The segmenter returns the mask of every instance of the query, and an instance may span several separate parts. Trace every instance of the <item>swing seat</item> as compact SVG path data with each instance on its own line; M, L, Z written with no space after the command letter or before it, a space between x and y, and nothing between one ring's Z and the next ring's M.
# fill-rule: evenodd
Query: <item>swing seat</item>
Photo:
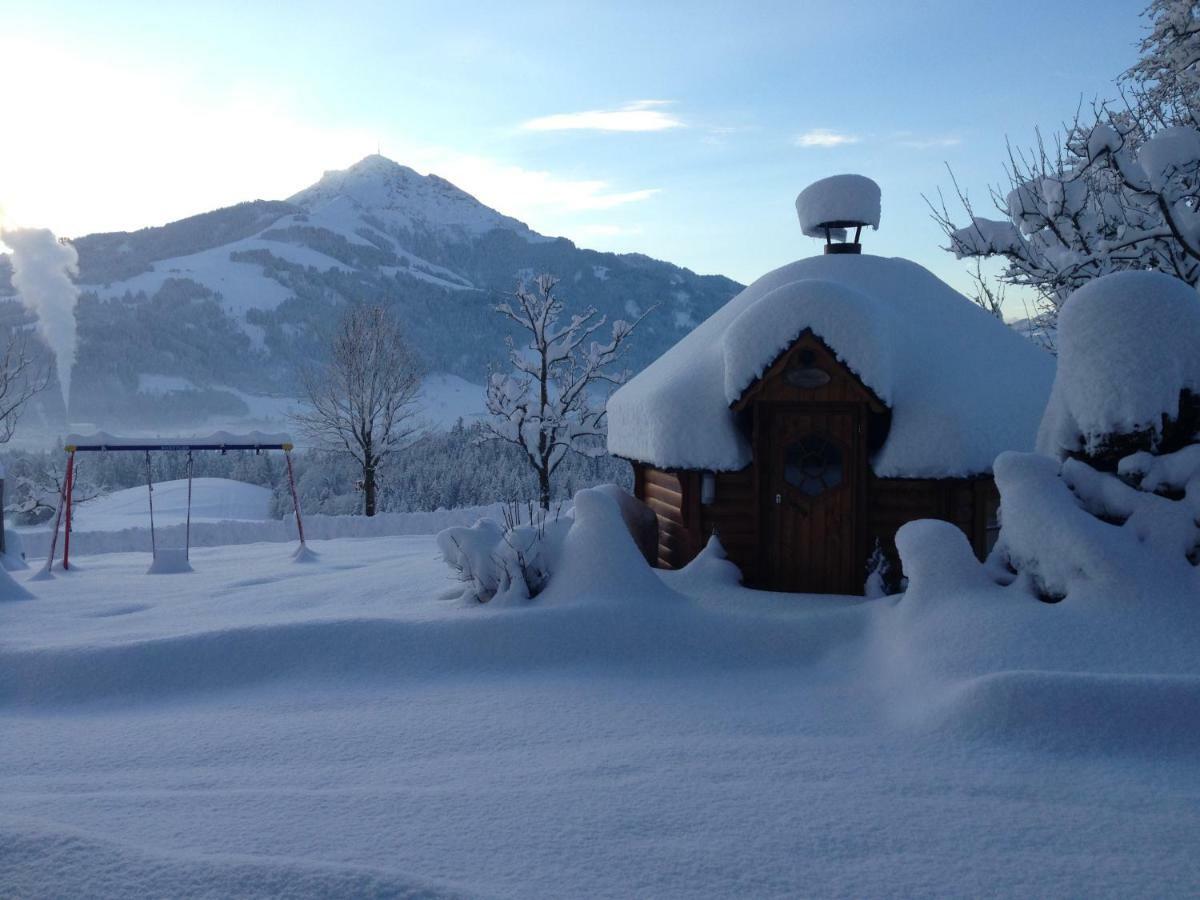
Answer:
M186 548L172 548L160 547L155 551L153 560L146 574L172 574L189 573L194 571L190 565Z

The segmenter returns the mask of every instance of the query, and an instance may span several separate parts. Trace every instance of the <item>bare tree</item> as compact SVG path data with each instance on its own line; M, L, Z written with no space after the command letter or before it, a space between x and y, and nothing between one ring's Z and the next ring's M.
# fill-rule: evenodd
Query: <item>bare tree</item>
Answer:
M48 386L51 375L51 368L44 355L35 353L30 344L30 332L18 326L10 331L7 343L0 358L0 444L6 443L12 438L21 415L30 399Z
M554 293L559 279L543 273L531 285L519 284L511 302L502 302L495 309L529 335L527 343L520 346L511 338L507 339L510 373L492 373L487 386L487 409L494 419L484 425L489 439L505 441L521 448L538 478L540 508L549 510L552 474L570 451L593 457L604 455L605 409L602 392L625 381L629 372L613 368L622 355L624 343L645 314L635 322L614 321L606 343L591 340L607 321L592 306L564 321L565 302Z
M48 385L51 375L51 364L44 354L37 353L30 343L31 333L25 328L19 325L8 329L7 341L0 359L0 445L5 444L12 438L20 418L29 400ZM2 512L0 510L0 554L8 551ZM0 465L0 507L4 507L5 472Z
M380 307L352 306L343 317L331 342L329 363L302 371L301 378L309 409L293 417L305 434L323 449L349 454L361 467L364 515L376 515L379 469L392 454L410 445L420 432L416 404L421 384L422 369L399 325Z

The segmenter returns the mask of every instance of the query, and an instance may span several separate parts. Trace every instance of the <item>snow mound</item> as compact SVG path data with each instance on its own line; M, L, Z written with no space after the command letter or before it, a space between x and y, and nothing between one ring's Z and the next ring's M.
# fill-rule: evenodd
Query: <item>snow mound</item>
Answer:
M975 556L964 533L951 523L939 520L919 520L905 523L896 534L895 541L910 588L918 593L959 591L991 584Z
M1053 358L912 261L865 255L823 255L795 262L762 276L614 394L608 403L610 453L661 467L723 471L740 470L751 462L751 449L730 408L731 393L774 361L786 339L806 327L822 330L831 348L892 407L892 425L886 441L870 464L880 477L954 477L988 472L1000 451L1032 449L1055 371Z
M1059 358L1058 371L1039 433L1037 449L1052 456L1082 449L1094 449L1106 436L1144 431L1160 434L1164 416L1174 419L1179 413L1180 392L1200 390L1200 296L1184 282L1160 272L1131 271L1107 275L1074 292L1060 311L1058 327Z
M695 587L709 589L716 587L727 587L739 585L742 581L742 574L737 565L728 559L727 554L718 536L714 533L695 557L681 569L674 573L674 577L671 583L684 590Z
M35 826L7 821L0 823L0 881L10 896L27 898L76 897L110 898L129 897L284 897L295 898L362 897L408 899L466 897L466 893L427 879L409 878L386 869L308 860L298 856L267 859L260 857L178 851L164 852L142 842L113 840L107 835L39 823Z
M560 561L543 595L547 604L599 604L607 606L651 606L683 600L682 596L667 588L645 559L627 527L618 504L607 491L586 489L576 493L574 500L574 523L563 542Z
M796 200L796 208L803 233L808 237L825 238L825 230L822 225L826 223L845 223L869 225L877 229L880 221L881 193L879 186L871 179L861 175L844 174L825 178L812 183L799 194ZM835 237L845 237L842 229Z
M1052 752L1109 755L1122 753L1191 756L1200 740L1200 676L1098 674L1083 672L1003 671L973 678L955 686L930 712L928 724L958 737L1016 744Z
M264 521L272 519L270 507L272 491L268 488L224 478L195 478L192 483L191 517L193 525L229 521ZM149 491L143 486L120 490L80 505L72 523L72 531L117 531L149 525ZM156 527L184 523L187 514L188 479L154 483L153 498Z
M189 562L187 552L184 548L163 547L156 550L146 574L179 574L190 573L194 571Z

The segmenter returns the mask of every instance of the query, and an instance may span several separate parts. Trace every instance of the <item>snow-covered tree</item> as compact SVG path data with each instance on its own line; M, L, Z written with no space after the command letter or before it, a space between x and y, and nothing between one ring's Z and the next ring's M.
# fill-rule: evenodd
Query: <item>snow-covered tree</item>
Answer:
M1038 439L1039 454L1004 454L996 461L995 476L1001 495L1001 528L997 560L1047 597L1063 597L1085 582L1127 585L1129 596L1169 582L1181 590L1200 585L1200 413L1200 297L1182 282L1158 272L1116 273L1085 286L1064 305L1059 324L1060 354L1056 378Z
M1069 294L1089 281L1116 271L1154 268L1175 276L1194 286L1200 284L1200 51L1200 4L1178 0L1157 0L1146 10L1152 29L1142 44L1142 59L1122 76L1122 102L1099 104L1086 117L1080 113L1049 146L1040 134L1032 150L1008 149L1005 187L992 190L992 200L1002 218L978 216L967 195L954 184L968 220L964 222L949 213L943 200L933 212L949 238L949 249L960 258L1003 258L1002 281L1035 290L1045 318L1052 321Z
M1178 124L1197 124L1195 100L1200 94L1200 20L1194 0L1153 0L1142 15L1150 20L1149 31L1140 44L1141 57L1123 76L1123 81L1139 107L1157 118L1164 126Z
M486 404L493 419L485 424L488 439L504 441L519 447L538 478L540 507L549 510L552 477L566 455L573 452L588 456L604 455L605 415L604 392L623 382L629 373L616 368L627 340L638 322L614 321L605 342L592 339L607 323L592 306L567 318L565 302L554 293L559 279L544 273L528 284L519 284L513 298L496 306L496 311L516 325L526 340L520 344L508 338L509 373L492 372L487 385Z
M329 362L300 373L308 409L293 416L298 424L319 448L347 454L356 461L362 472L363 513L371 517L377 511L377 482L380 467L391 455L409 445L419 433L416 403L421 384L421 367L398 324L380 307L353 306L346 312L331 342Z

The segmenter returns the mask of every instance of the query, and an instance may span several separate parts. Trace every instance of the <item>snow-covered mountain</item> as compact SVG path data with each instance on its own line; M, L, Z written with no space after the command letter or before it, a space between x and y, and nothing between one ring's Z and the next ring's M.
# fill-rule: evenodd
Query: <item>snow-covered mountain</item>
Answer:
M631 318L655 306L632 342L629 365L639 370L734 294L740 286L721 276L705 276L637 254L613 254L581 249L567 239L542 236L521 222L494 210L435 174L426 176L375 154L342 171L333 171L285 201L252 201L141 231L87 235L73 241L80 256L79 343L70 402L72 420L109 426L182 426L216 420L231 423L285 407L295 392L297 368L322 355L322 335L347 301L379 303L395 310L434 375L481 385L489 364L502 362L505 325L490 307L522 277L548 270L563 279L561 293L573 307L595 306L611 318ZM0 297L17 300L6 259L0 256Z

